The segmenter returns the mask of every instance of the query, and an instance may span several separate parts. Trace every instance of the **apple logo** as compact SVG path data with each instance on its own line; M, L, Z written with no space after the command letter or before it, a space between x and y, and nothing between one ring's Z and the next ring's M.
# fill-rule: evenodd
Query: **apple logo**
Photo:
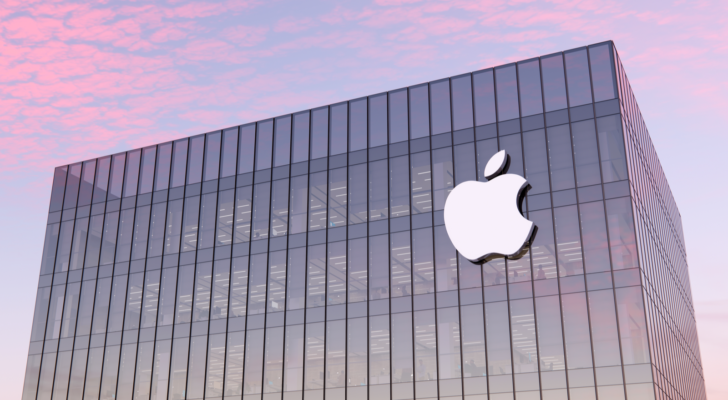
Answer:
M523 199L530 186L524 177L513 174L506 174L511 159L503 149L488 160L484 173L489 182L466 181L456 186L447 198L444 211L445 226L451 241L460 254L472 262L480 264L497 258L518 259L526 254L537 232L537 225L523 217L520 208Z

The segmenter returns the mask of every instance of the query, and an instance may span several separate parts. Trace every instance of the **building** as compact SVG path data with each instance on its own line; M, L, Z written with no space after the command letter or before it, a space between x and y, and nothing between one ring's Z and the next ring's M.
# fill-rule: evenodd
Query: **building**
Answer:
M613 43L607 42L69 165L55 169L26 374L23 399L305 399L630 399L705 399L705 391L680 216ZM443 224L443 207L450 189L465 180L483 180L484 163L501 148L511 155L510 172L525 176L532 186L522 206L524 215L540 228L529 253L517 261L496 260L480 266L458 257Z

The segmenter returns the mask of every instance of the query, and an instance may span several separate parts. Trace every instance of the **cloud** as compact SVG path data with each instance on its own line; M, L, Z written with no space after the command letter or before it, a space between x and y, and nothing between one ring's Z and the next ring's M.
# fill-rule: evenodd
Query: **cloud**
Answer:
M317 25L314 19L306 17L305 18L289 17L284 17L276 22L274 26L274 31L278 32L295 33L301 32Z

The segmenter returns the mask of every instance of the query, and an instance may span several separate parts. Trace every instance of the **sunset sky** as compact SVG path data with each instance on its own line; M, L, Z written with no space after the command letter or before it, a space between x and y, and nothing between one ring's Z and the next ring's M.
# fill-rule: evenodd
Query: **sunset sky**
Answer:
M0 0L0 219L5 227L0 234L4 288L0 293L2 328L0 332L0 383L4 398L20 398L27 354L53 168L60 165L205 132L607 40L615 42L683 219L706 383L710 399L728 399L728 339L728 263L719 255L728 213L722 209L728 196L725 162L728 148L728 1L594 1L406 0L350 1L111 1Z

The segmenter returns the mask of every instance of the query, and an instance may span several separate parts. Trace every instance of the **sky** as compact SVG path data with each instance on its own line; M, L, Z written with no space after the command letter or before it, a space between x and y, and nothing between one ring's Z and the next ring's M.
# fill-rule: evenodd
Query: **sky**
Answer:
M1 273L5 286L0 292L0 355L0 386L8 399L21 395L53 170L56 166L402 87L607 40L615 42L683 219L706 385L710 400L728 398L728 345L725 336L728 331L728 263L716 255L728 218L719 206L728 196L726 176L719 163L725 160L728 139L728 1L700 1L486 0L264 1L116 1L0 0L0 224Z

